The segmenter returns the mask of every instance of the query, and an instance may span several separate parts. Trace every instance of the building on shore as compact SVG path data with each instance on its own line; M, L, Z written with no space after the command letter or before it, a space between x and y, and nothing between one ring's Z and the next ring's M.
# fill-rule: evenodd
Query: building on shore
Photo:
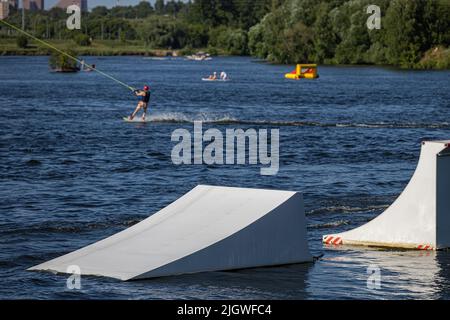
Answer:
M26 10L35 11L39 11L44 10L44 0L23 0L22 4L24 9Z
M9 4L8 0L0 0L0 19L4 19L8 17L9 15Z
M88 0L59 0L60 1L54 6L65 10L68 7L72 5L76 5L80 8L82 12L87 12L88 10Z

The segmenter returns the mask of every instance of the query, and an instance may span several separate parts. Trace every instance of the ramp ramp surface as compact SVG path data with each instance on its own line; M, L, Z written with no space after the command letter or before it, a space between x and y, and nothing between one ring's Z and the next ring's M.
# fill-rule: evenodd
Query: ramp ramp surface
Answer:
M450 141L431 141L422 143L421 154L417 168L409 184L397 200L385 212L365 225L350 231L332 235L323 236L323 242L327 244L336 245L344 244L404 248L426 250L436 250L450 247Z
M76 251L29 269L62 273L67 273L68 267L75 266L79 267L82 275L106 276L123 280L140 279L208 271L228 270L306 262L312 261L306 238L306 227L302 194L293 192L205 186L198 186L176 201L147 219L120 233Z

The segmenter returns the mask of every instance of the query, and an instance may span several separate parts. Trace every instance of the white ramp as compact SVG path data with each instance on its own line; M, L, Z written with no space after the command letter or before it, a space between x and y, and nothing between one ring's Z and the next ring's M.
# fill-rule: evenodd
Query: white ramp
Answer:
M306 227L302 194L293 192L202 186L198 186L175 202L138 224L111 237L71 253L29 269L66 273L69 266L79 266L82 275L106 276L123 280L140 279L208 271L227 270L307 262L312 261L306 238Z
M424 250L436 250L450 247L450 141L423 142L419 163L414 175L404 191L392 206L379 216L365 225L350 231L334 235L323 236L323 242L327 244L336 245L342 244L405 248Z

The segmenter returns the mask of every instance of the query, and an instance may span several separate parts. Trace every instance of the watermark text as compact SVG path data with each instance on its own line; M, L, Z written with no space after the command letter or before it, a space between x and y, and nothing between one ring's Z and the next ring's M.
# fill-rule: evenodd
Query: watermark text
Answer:
M193 164L198 165L204 164L209 165L243 165L247 164L252 165L260 165L265 166L260 169L260 175L276 175L279 170L279 129L270 129L270 136L267 129L226 129L225 138L223 133L219 130L214 128L209 129L203 132L203 125L201 121L196 121L194 124L194 131L193 135L187 129L178 129L172 132L171 142L179 142L173 147L171 155L172 161L175 165L189 165Z

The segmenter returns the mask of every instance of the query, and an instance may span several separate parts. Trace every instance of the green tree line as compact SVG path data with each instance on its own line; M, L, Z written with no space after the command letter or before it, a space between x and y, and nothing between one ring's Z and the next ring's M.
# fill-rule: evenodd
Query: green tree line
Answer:
M446 0L356 0L352 1L338 0L326 1L304 0L285 0L283 4L265 16L261 22L249 30L249 46L251 54L274 62L291 63L298 61L344 64L387 64L414 68L428 50L441 46L448 49L450 42L450 1ZM381 8L381 29L370 30L367 26L367 7L373 3ZM447 58L448 67L450 63Z
M336 64L384 64L415 68L427 55L432 57L436 50L444 54L439 66L432 64L428 67L450 67L450 0L213 0L171 1L157 0L153 6L145 0L135 6L97 7L82 15L82 30L70 31L65 26L68 15L63 10L55 8L42 12L27 12L25 22L26 30L43 39L72 39L87 45L96 40L138 41L147 47L155 49L183 49L187 51L202 49L234 55L251 55L277 63L287 63L310 62ZM366 23L370 15L365 11L369 5L378 5L381 10L381 29L369 30ZM21 26L21 12L13 12L8 21ZM18 35L2 26L0 32L3 37Z

